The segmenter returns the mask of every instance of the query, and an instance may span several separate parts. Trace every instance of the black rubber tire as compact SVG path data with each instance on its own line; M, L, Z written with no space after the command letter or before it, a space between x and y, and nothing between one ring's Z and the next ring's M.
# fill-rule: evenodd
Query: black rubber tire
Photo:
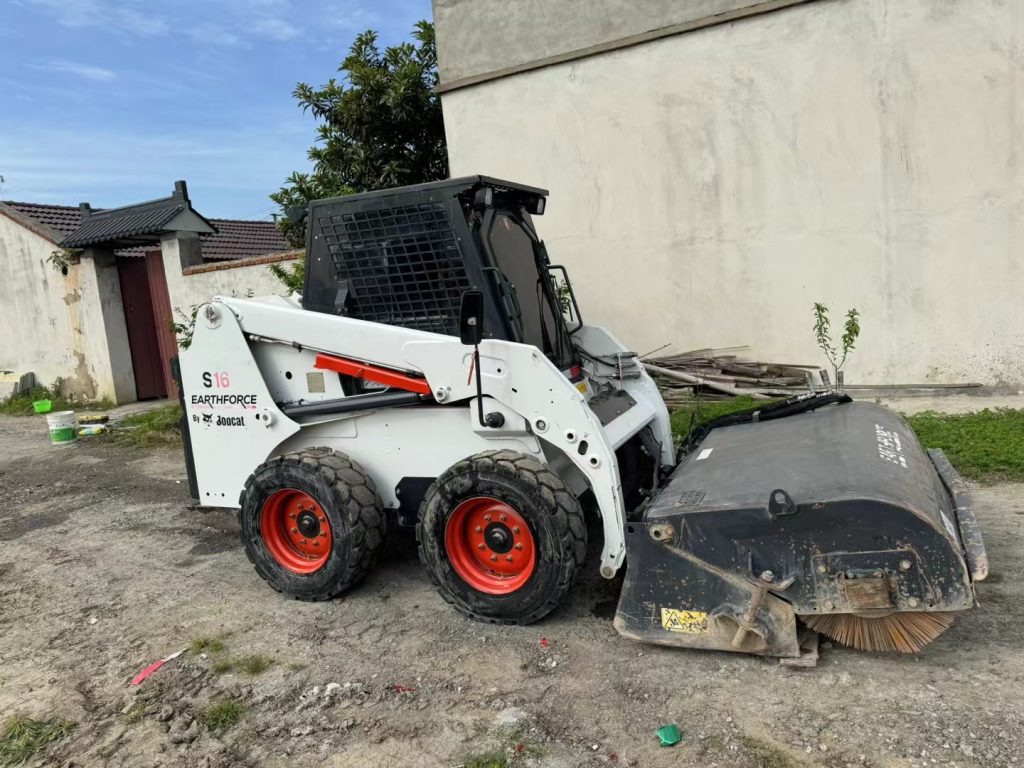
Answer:
M586 553L586 527L580 503L567 489L559 477L534 458L509 450L479 453L455 464L438 477L428 490L420 507L417 535L420 556L441 596L463 614L478 621L500 624L530 624L544 617L558 605L569 590L577 570L583 564ZM511 505L525 518L533 534L538 554L536 568L528 582L511 594L496 596L478 591L466 583L452 567L445 550L445 529L452 512L461 501L478 496L492 497Z
M245 549L258 574L276 590L301 600L314 601L327 600L342 594L363 579L375 563L386 532L386 522L373 481L359 465L342 454L327 448L312 448L275 457L260 465L248 479L240 499L240 526ZM323 509L331 526L332 546L328 560L319 570L307 575L297 574L281 566L268 551L260 530L259 517L265 501L277 490L291 487L309 494Z

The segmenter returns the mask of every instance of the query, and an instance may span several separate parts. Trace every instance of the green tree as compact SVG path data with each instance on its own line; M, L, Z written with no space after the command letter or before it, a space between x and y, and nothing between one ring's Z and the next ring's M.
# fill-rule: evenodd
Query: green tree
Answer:
M290 208L303 207L311 200L401 185L418 183L447 178L448 166L440 101L435 91L438 82L437 59L433 24L420 20L412 32L413 40L380 50L376 31L369 30L357 36L338 71L343 75L318 88L300 82L292 93L303 110L318 120L317 140L307 153L314 166L311 173L293 172L279 191L270 196L286 215ZM279 227L294 246L303 246L305 229L286 216L278 216Z

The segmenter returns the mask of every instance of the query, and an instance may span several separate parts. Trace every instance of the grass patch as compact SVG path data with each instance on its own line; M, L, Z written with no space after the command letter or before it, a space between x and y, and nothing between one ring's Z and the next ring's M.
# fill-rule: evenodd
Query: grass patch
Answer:
M959 472L972 480L983 482L1012 481L1024 483L1024 409L987 409L966 414L944 414L933 412L924 412L905 418L926 448L941 448ZM701 425L715 418L766 404L772 401L754 399L745 395L725 400L709 401L694 401L678 408L671 414L672 431L677 438L685 438L691 427Z
M222 639L218 637L199 637L192 640L190 644L190 649L193 654L198 655L205 652L212 653L218 653L224 651L226 646Z
M7 721L0 735L0 768L15 768L23 765L36 756L49 745L67 737L76 726L73 722L57 719L37 720L32 718L16 716Z
M257 654L237 658L234 662L235 668L248 675L259 675L268 669L273 663L273 659L269 657Z
M0 401L0 415L29 416L36 415L33 406L33 402L47 399L52 401L51 412L66 410L108 410L114 407L114 403L108 399L97 401L89 401L65 397L56 390L48 387L36 386L23 393L17 394L6 400Z
M1024 410L1002 409L985 409L979 412L952 415L933 412L924 412L906 418L925 447L942 449L959 472L970 479L982 482L1011 481L1024 482Z
M495 749L493 750L464 758L461 764L464 768L509 768L510 764L504 749Z
M273 658L257 654L238 657L221 659L217 661L212 668L215 673L220 674L236 671L253 676L261 674L273 664Z
M217 731L226 729L238 722L244 713L245 709L244 705L234 700L223 700L211 704L201 711L199 719L208 730Z
M165 406L149 411L128 415L117 424L110 432L111 441L136 447L145 447L180 443L181 439L180 421L182 413L180 405L175 404Z
M781 749L768 742L753 736L743 735L742 740L745 747L759 768L795 768L800 765Z
M695 428L711 421L716 418L756 407L762 407L775 400L758 400L745 394L737 397L721 400L695 400L677 408L671 415L671 424L674 435L680 439L686 437L691 427Z
M462 757L458 764L464 768L518 768L535 758L539 758L544 754L542 749L524 740L517 728L506 734L503 745Z

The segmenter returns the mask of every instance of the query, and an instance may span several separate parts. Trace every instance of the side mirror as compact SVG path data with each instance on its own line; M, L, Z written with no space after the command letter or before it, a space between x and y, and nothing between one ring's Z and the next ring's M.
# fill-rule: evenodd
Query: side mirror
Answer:
M461 342L466 345L477 346L483 338L483 293L478 290L470 290L463 293L461 300L459 321L460 335Z

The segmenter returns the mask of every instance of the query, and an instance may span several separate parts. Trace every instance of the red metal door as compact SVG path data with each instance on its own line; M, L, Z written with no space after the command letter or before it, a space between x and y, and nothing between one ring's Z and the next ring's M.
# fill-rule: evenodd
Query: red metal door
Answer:
M124 257L118 259L118 270L128 338L138 400L165 398L168 394L164 381L159 346L154 317L146 257Z
M173 319L173 312L170 301L161 250L153 250L146 253L146 259L151 301L155 324L165 390L168 396L177 396L171 369L170 360L178 354L177 340L171 326Z

